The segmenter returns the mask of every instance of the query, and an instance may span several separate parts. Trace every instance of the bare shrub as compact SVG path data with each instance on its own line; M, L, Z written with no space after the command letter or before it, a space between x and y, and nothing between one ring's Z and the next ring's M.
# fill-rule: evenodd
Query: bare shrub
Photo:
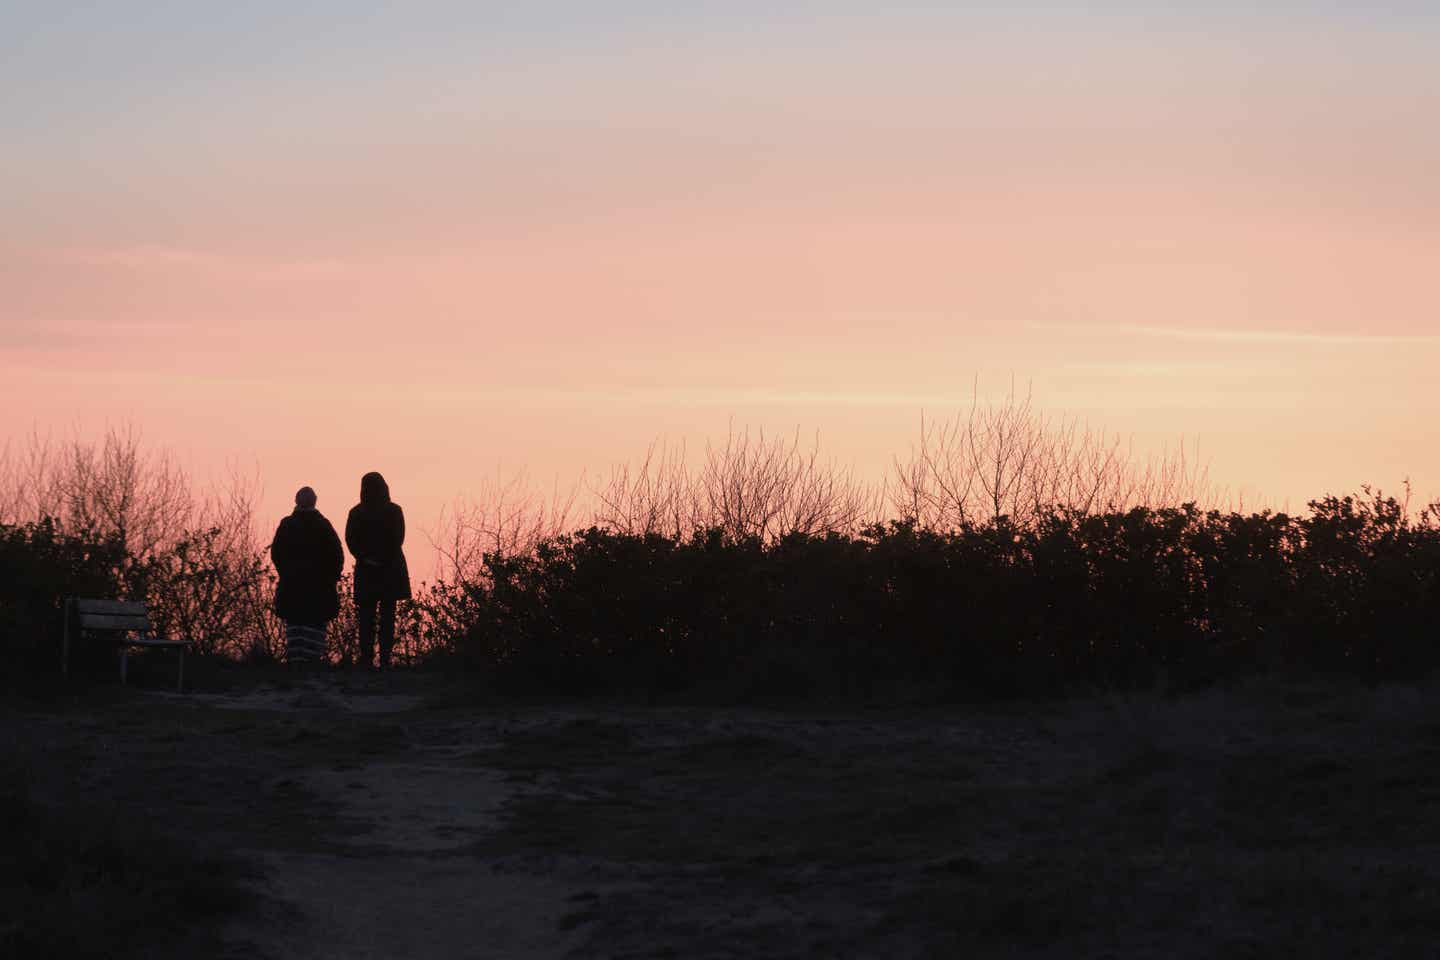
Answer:
M32 430L21 444L9 439L0 453L0 523L12 525L33 521L48 515L58 521L64 505L61 480L60 453L51 437Z
M707 446L706 458L696 492L702 526L721 530L733 540L753 538L768 542L792 535L819 535L829 533L853 533L875 517L876 493L854 478L852 471L819 460L819 434L808 449L801 448L798 427L793 437L776 437L767 442L763 429L753 438L748 428L740 433L730 430L722 447Z
M613 467L606 485L591 490L594 523L623 534L640 536L658 534L677 539L684 539L705 522L697 514L696 488L687 464L685 446L672 447L662 441L653 442L637 465L626 463Z
M731 426L722 445L707 444L703 461L692 469L683 446L673 447L657 440L638 463L614 466L606 484L592 491L594 523L615 532L630 535L660 534L680 541L700 531L718 530L731 541L756 539L769 543L787 536L855 532L878 516L882 498L877 490L857 480L851 470L820 459L818 434L810 447L802 447L798 427L794 435L767 438L763 430L736 430Z
M148 561L146 591L157 619L166 624L173 635L190 641L199 652L240 655L259 651L275 659L283 649L283 627L273 613L274 580L266 554L255 533L255 505L260 483L232 468L228 483L194 504L192 519L180 536Z
M428 535L437 557L437 579L449 582L480 582L484 577L484 557L487 552L510 556L530 554L541 541L563 534L568 529L579 485L564 491L557 484L548 497L536 489L523 471L505 480L497 473L495 480L484 483L476 494L456 499Z
M929 530L951 530L1002 518L1023 526L1057 509L1086 514L1214 500L1206 468L1188 457L1185 449L1139 461L1119 436L1109 437L1071 418L1054 419L1034 409L1031 394L1018 395L1013 388L1002 404L980 404L977 394L968 411L935 423L922 415L919 440L906 459L894 458L889 509Z
M253 523L260 482L232 468L227 481L201 493L169 450L145 448L139 430L130 425L108 429L97 441L76 437L62 444L33 432L22 449L7 445L0 461L0 516L6 524L51 518L60 531L118 546L118 579L130 596L147 601L158 627L172 637L189 640L201 652L243 653L254 644L272 650L280 643L280 628L270 611L274 583Z

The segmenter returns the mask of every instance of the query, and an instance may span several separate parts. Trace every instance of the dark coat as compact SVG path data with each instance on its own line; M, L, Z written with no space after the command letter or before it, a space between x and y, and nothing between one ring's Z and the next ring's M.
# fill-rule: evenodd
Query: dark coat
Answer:
M402 600L412 597L407 564L402 549L405 533L404 517L401 508L390 500L388 487L380 474L371 472L362 478L360 503L351 509L346 522L345 541L355 559L354 580L354 596L358 603L372 603L382 600Z
M323 625L337 616L339 608L336 586L343 570L344 556L338 535L328 520L315 509L297 510L280 522L270 549L273 564L279 576L275 597L275 609L278 616L287 622L316 626Z

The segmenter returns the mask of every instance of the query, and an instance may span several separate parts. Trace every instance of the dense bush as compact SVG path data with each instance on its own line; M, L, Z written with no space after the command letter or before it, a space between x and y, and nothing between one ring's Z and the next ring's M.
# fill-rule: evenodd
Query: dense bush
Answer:
M1308 515L1203 511L1193 506L1094 514L1054 510L1020 526L1003 517L942 532L906 520L871 525L858 534L791 534L768 542L711 528L686 538L594 528L544 539L529 553L486 553L480 577L423 588L401 614L397 653L402 663L446 658L509 691L744 697L775 695L908 696L936 699L1045 695L1153 686L1189 687L1243 674L1288 669L1338 671L1368 679L1403 677L1435 667L1440 606L1440 526L1431 510L1412 518L1396 500L1369 494L1312 501ZM0 638L9 681L57 671L64 595L144 596L156 564L134 564L117 540L65 533L51 520L0 527ZM191 586L199 612L210 610L203 592L225 586L214 569L194 563L163 582ZM331 630L334 659L353 660L353 623ZM234 631L234 650L251 650L244 621L205 632Z
M15 525L0 525L0 658L4 665L0 689L29 683L39 676L58 676L64 626L63 597L74 595L113 597L123 595L122 576L126 551L117 540L64 532L48 517L37 522ZM88 668L90 649L76 647L71 667Z
M4 580L0 587L0 644L10 676L31 675L42 661L48 674L58 672L62 598L73 595L146 601L156 630L165 637L187 640L195 652L240 657L259 651L273 656L283 648L279 626L270 609L274 582L253 522L256 486L236 475L228 485L200 493L169 452L145 450L135 429L111 429L98 441L75 440L62 446L36 436L23 449L0 448L0 535ZM107 660L104 645L85 644L77 648L79 656Z
M1411 519L1396 500L1367 495L1315 501L1307 517L1202 511L1193 506L1097 514L1055 510L1021 527L1004 517L942 533L906 521L870 526L859 535L792 535L767 543L714 530L685 539L594 528L544 540L531 555L486 554L483 578L422 593L410 619L418 649L454 654L508 690L591 692L883 695L948 699L1199 685L1246 673L1287 669L1341 671L1369 679L1406 676L1435 666L1440 605L1440 529L1430 511ZM445 608L450 633L442 639L426 612Z
M596 494L589 527L568 532L574 496L538 500L512 484L459 511L440 540L441 582L421 586L399 612L396 663L447 662L513 691L741 697L771 695L913 696L934 699L1034 695L1207 683L1244 673L1290 669L1339 671L1364 678L1400 677L1434 667L1440 595L1440 517L1372 492L1313 501L1304 517L1166 505L1204 486L1204 472L1179 456L1141 463L1073 423L1057 426L1015 399L927 428L908 462L897 460L897 486L885 496L824 465L795 439L733 432L692 470L680 451L652 451L636 469L619 469ZM283 636L271 609L274 581L254 520L254 487L240 482L198 498L168 454L147 455L133 432L111 432L99 444L34 445L24 461L0 457L0 649L9 678L56 670L66 594L144 598L161 633L190 641L196 651L238 658L283 656ZM329 642L332 663L356 661L356 627L348 580Z

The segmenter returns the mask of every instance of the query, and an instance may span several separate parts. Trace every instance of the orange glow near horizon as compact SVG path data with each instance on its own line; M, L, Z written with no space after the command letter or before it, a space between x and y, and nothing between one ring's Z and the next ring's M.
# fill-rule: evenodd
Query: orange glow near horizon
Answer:
M0 429L7 438L132 422L204 477L233 460L260 472L266 514L278 519L298 485L312 484L331 519L344 516L365 470L383 471L417 532L435 524L443 504L523 468L542 490L635 458L658 436L699 448L734 425L819 435L823 453L876 478L915 440L920 415L947 416L968 406L977 377L982 399L1030 384L1037 408L1131 438L1139 455L1196 444L1214 483L1254 505L1301 507L1308 498L1413 480L1418 499L1440 497L1440 329L1434 280L1440 257L1440 137L1432 26L1326 23L1133 24L1071 14L1001 24L890 15L818 23L667 23L608 38L516 34L514 51L466 51L376 31L353 63L308 36L276 48L248 74L205 74L183 43L152 50L160 65L105 81L14 66L52 111L14 102L11 147L0 160Z

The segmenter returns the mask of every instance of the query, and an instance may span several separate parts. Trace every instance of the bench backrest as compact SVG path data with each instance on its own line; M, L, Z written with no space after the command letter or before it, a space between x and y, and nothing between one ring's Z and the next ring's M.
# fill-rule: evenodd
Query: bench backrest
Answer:
M83 630L106 631L129 631L150 632L151 625L146 604L142 602L79 598L72 598L70 602L76 617L77 625Z

